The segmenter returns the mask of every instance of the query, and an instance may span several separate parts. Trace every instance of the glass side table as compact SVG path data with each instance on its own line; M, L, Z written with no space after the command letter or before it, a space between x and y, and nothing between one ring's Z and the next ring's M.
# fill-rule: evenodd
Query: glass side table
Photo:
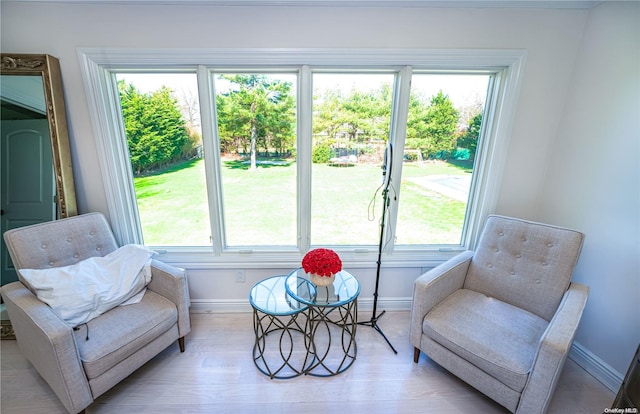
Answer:
M249 301L253 308L255 340L253 351L254 363L259 370L273 379L286 379L295 377L305 373L309 369L311 360L308 351L310 344L310 330L305 312L309 307L287 294L285 287L286 275L268 277L254 285L249 294Z
M337 273L333 284L326 287L317 287L311 283L303 269L299 268L290 273L285 279L285 288L288 295L303 306L307 306L307 322L305 329L308 351L310 357L309 366L306 373L313 376L326 377L336 375L343 372L351 366L355 360L357 352L357 346L355 341L357 322L357 298L360 292L360 283L354 276L344 270Z

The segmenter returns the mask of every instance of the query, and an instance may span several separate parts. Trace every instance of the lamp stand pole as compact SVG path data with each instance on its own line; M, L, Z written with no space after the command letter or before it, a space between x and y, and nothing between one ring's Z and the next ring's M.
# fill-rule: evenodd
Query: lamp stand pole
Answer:
M383 209L380 227L380 234L378 254L376 279L375 288L373 295L374 300L373 303L373 310L371 319L367 321L358 322L358 324L372 327L379 333L380 333L396 355L398 353L377 323L377 320L384 315L385 311L383 311L378 315L376 315L377 311L377 307L379 283L381 266L381 261L383 246L385 225L388 206L390 201L388 195L389 187L388 183L382 191L383 203Z

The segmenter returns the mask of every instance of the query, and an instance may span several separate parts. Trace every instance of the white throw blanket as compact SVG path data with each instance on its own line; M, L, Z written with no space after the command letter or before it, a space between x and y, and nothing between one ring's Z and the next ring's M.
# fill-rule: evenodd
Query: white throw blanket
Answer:
M85 323L118 305L136 303L142 299L146 286L151 280L151 258L154 252L143 246L135 245L126 245L103 257L93 257L69 266L45 269L18 269L20 274L35 292L38 298L49 305L60 317L73 327Z

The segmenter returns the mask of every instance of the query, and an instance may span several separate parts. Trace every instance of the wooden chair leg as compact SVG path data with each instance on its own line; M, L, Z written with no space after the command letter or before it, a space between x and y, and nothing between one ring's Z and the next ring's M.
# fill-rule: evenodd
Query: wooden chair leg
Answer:
M180 348L180 352L184 352L185 350L185 339L184 337L180 337L178 340L179 348Z
M414 363L418 363L419 357L421 352L419 348L415 347L414 348Z

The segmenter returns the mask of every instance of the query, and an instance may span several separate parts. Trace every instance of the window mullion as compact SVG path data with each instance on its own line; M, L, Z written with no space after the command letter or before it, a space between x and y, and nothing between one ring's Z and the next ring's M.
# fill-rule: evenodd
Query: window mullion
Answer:
M312 81L312 76L311 69L305 65L301 67L298 83L298 102L297 106L298 110L297 121L297 161L298 211L298 247L302 253L307 251L310 246L311 212L311 194L312 148L313 144L312 139L312 106L313 102Z
M396 77L394 88L394 94L391 118L389 142L393 145L391 177L391 182L389 192L389 196L390 200L387 225L385 231L385 240L389 240L385 245L385 250L389 252L393 251L395 242L395 233L397 221L399 194L400 188L406 131L408 116L410 93L412 70L412 66L406 66L399 71Z
M224 247L224 226L222 200L221 194L220 153L219 140L217 134L217 120L215 108L215 87L209 70L201 64L198 68L198 92L200 104L200 114L202 122L202 136L208 199L211 228L211 234L213 250L216 255L220 255Z

